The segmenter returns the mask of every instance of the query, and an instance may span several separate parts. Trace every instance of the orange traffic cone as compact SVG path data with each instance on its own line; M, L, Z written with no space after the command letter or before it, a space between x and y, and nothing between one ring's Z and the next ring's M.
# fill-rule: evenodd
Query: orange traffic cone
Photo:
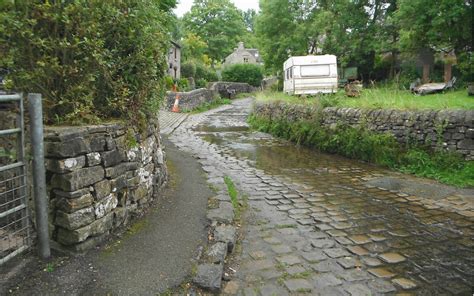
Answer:
M179 113L179 106L178 108L179 102L179 95L177 91L177 87L175 83L173 86L173 90L176 94L176 96L174 104L171 111L177 113Z
M179 95L180 94L176 93L176 98L174 104L172 108L172 112L178 113L180 112L179 109L178 104L179 106Z

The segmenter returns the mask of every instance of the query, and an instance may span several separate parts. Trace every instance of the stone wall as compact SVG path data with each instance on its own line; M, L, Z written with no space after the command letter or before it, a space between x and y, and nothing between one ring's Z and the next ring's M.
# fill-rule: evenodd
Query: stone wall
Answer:
M46 127L45 132L45 157L47 172L48 191L50 199L50 218L52 239L60 244L75 250L83 250L94 246L111 231L127 223L131 215L145 209L156 196L168 178L157 124L152 124L144 135L133 135L127 132L125 128L115 124L83 127Z
M257 114L271 117L273 119L283 119L291 121L302 120L311 120L322 116L322 124L329 128L335 124L342 123L353 125L365 124L371 130L379 132L390 132L401 143L407 143L430 144L432 148L440 147L459 153L464 156L466 160L474 160L474 110L441 110L437 111L429 110L418 111L388 110L384 109L368 110L349 108L326 108L321 111L312 106L290 105L279 103L259 104L254 108Z
M214 82L209 85L209 89L217 92L223 98L232 98L236 95L240 93L250 93L259 90L259 88L254 87L246 83L228 82Z
M187 92L177 92L179 93L171 92L167 92L166 102L166 106L167 110L171 110L174 104L176 98L176 94L178 94L180 99L179 102L179 106L180 110L191 110L206 102L209 102L213 100L217 97L217 93L211 90L202 88Z

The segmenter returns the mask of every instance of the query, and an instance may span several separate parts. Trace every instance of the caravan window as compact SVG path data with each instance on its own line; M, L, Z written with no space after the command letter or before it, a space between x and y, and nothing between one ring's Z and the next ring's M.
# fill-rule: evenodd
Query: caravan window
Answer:
M301 76L329 76L330 74L330 70L329 65L325 64L327 65L313 65L301 66Z

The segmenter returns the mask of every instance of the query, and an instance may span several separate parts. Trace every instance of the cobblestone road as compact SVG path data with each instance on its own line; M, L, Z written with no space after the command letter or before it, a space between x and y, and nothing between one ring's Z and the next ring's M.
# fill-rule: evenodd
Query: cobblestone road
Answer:
M218 194L224 194L223 176L230 176L249 200L249 208L245 217L242 251L233 267L236 271L224 288L224 293L246 295L279 295L309 293L313 295L371 295L404 293L422 295L472 295L474 272L474 218L472 190L459 191L432 183L420 185L418 180L355 161L315 152L272 137L266 134L249 131L245 121L253 101L246 99L236 101L230 106L225 106L202 114L189 116L169 137L180 149L189 152L201 162L211 184L219 190Z

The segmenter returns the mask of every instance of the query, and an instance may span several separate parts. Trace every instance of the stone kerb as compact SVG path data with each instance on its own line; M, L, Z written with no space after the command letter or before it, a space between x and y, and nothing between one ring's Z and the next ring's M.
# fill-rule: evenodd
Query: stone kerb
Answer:
M137 145L132 145L131 137L122 126L111 124L86 127L49 127L45 129L45 152L48 188L50 199L50 216L52 231L52 239L63 245L76 250L83 250L94 246L112 230L128 223L130 215L146 208L167 180L167 173L157 125L152 124L145 136L135 135Z
M441 148L461 154L467 160L474 160L474 110L425 110L413 111L382 109L362 110L364 109L328 107L319 112L312 106L292 105L282 103L273 103L269 104L256 104L255 113L274 119L284 119L292 122L298 120L309 120L320 116L322 125L329 128L335 124L342 123L348 124L353 126L363 124L371 130L378 132L388 132L394 135L399 143L407 143L430 144L432 149Z

